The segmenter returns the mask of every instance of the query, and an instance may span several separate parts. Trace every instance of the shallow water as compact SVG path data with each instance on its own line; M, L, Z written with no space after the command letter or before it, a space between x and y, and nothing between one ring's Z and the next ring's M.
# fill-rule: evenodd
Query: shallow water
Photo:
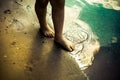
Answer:
M78 18L84 22L89 25L89 26L92 30L98 37L100 41L102 47L103 46L108 46L112 44L113 43L119 43L120 39L120 25L119 27L120 19L120 1L118 0L73 0L75 1L71 0L66 0L66 6L72 7L75 6L79 7L82 10L80 10ZM105 6L105 5L109 5L110 6ZM114 38L114 42L113 40Z

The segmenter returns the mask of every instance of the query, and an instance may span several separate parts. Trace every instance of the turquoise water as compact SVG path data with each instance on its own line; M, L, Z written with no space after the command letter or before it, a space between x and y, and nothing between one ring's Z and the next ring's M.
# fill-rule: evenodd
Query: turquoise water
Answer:
M103 5L98 3L98 4L91 5L87 2L84 0L66 0L66 6L71 7L75 5L80 7L81 8L83 9L81 10L79 15L78 18L88 24L94 33L95 34L98 36L101 44L101 46L106 46L110 45L114 43L118 43L119 45L120 41L119 43L120 39L120 11L117 10L104 8ZM115 41L113 42L112 43L112 38Z

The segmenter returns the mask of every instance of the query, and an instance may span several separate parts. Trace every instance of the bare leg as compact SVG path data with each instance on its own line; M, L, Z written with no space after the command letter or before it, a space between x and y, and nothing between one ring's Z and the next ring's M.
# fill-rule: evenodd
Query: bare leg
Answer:
M55 41L61 45L66 49L69 51L73 51L74 49L74 45L69 41L65 38L64 38L62 34L64 21L64 10L65 0L50 0L50 2L52 6L52 17L55 31Z
M49 1L50 0L36 0L36 4L35 7L36 13L38 17L39 21L41 27L40 30L44 36L49 37L54 37L54 32L49 26L46 21L46 17L47 5Z

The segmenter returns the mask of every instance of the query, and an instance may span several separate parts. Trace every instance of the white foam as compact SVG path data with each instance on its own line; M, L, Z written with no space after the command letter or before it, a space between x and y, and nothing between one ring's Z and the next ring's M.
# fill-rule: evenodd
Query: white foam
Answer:
M89 4L94 5L95 3L98 4L102 4L104 8L112 9L116 10L120 10L120 0L86 0Z

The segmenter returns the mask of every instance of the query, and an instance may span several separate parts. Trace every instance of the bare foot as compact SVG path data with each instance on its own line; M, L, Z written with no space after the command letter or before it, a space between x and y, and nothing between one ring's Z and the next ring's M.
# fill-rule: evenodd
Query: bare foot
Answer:
M55 42L56 42L66 49L67 50L71 52L74 50L75 46L72 42L63 37L61 38L56 39L55 37Z
M47 26L43 27L40 28L40 32L46 37L48 37L53 38L54 36L54 32L50 27L48 24Z

